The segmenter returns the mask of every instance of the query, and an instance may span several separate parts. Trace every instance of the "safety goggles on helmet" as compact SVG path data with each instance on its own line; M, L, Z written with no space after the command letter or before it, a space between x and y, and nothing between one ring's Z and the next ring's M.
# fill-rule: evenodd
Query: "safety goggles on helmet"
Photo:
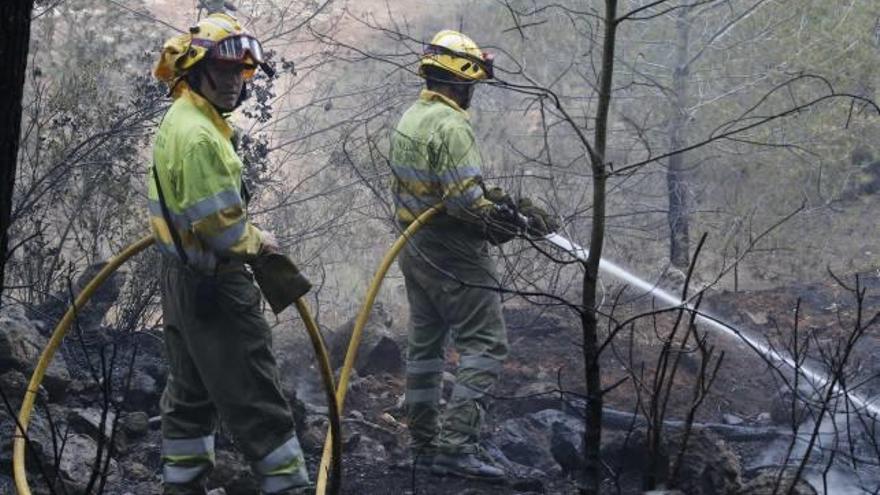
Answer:
M212 59L233 62L245 62L249 56L254 65L259 65L264 63L264 53L261 43L255 38L249 35L243 34L238 34L227 37L216 42L210 47L208 56Z
M456 51L443 46L431 44L426 44L423 56L440 55L446 55L465 59L481 67L486 73L488 79L494 79L494 54L486 52L481 52L481 56L478 57L468 53ZM471 68L466 66L461 69L465 71Z
M192 44L206 48L208 52L208 58L221 61L243 63L247 62L254 67L258 66L270 77L274 77L276 71L265 61L264 52L261 43L255 37L245 34L235 34L222 39L216 42L202 39L193 39ZM253 75L253 70L249 69L248 78Z

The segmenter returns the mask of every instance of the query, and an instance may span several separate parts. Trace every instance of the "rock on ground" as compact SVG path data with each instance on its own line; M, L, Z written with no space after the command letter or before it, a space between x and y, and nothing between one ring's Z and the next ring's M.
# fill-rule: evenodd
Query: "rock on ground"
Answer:
M779 494L802 495L817 495L817 492L809 483L802 479L798 479L792 491L789 492L794 481L794 474L790 469L780 475L779 469L764 469L759 472L755 478L746 483L738 495L770 495Z
M22 400L26 392L29 379L25 374L18 370L12 369L0 374L0 388L16 409L20 406ZM37 401L48 402L48 392L43 388L39 388Z
M88 342L100 342L104 340L100 329L101 323L106 315L116 302L127 278L127 272L123 269L115 271L95 292L87 304L78 310L76 314L77 318L76 324ZM49 332L68 309L71 298L69 291L56 294L40 306L33 309L28 316L51 322L47 328ZM71 289L75 298L95 276L106 266L107 262L100 262L89 266L78 276Z
M134 410L148 411L158 413L158 408L159 400L163 390L162 386L149 374L136 368L132 373L130 387L126 394L126 403L128 407Z
M67 420L70 430L74 432L83 434L89 437L94 441L105 444L113 437L115 449L113 455L124 452L127 446L127 439L121 424L116 419L116 414L109 410L102 419L102 410L95 408L73 408L68 411L67 416Z
M31 417L27 430L27 436L30 446L37 458L51 460L51 456L53 445L51 430L48 423L42 414L36 414ZM8 447L13 444L14 434L16 430L16 422L3 407L0 407L0 445L4 446L0 450L0 472L12 472L12 449ZM31 455L26 460L28 470L33 473L37 472L39 467Z
M557 454L568 448L576 455L580 448L583 431L583 422L577 418L559 410L547 409L538 412L507 420L501 423L490 439L510 461L532 468L547 472L561 469L564 475L575 469L565 461L570 460L576 463L577 457L573 459L563 454L561 459Z
M128 437L134 438L138 438L146 435L149 430L149 416L144 412L140 411L136 411L124 415L121 421L123 429Z
M112 411L107 411L106 415L102 415L102 410L95 408L74 408L69 410L67 417L68 423L72 431L84 434L96 440L103 434L104 438L109 438L112 434L115 415Z
M783 426L792 426L793 423L797 425L801 424L810 417L810 412L809 408L803 400L796 399L791 389L787 388L782 388L773 395L769 413L772 424Z
M681 432L667 434L661 449L657 481L681 490L690 495L736 495L742 487L740 462L727 444L706 429L693 429L690 435L677 478L673 481L668 470L674 461L683 440ZM628 433L616 433L609 443L603 446L603 458L614 471L640 477L645 474L645 470L651 460L651 456L647 448L647 437L644 429L637 429Z
M80 434L73 434L66 437L64 441L64 449L57 467L66 485L72 488L73 492L84 493L95 467L94 463L98 455L98 444L88 436ZM111 459L107 467L108 484L112 485L118 483L120 475L119 468L115 460Z
M28 319L22 306L7 304L0 315L0 372L16 370L30 377L48 341L40 332L36 323ZM60 354L56 353L47 370L42 384L54 401L62 398L71 380L70 376L63 358Z
M377 304L373 307L368 321L362 333L362 337L354 367L358 370L360 376L382 373L390 373L395 374L403 372L403 355L401 347L391 329L393 320L384 309L381 304ZM339 367L343 364L355 322L354 318L331 333L328 339L328 349L334 369Z
M0 493L7 493L11 494L14 493L14 480L9 476L4 475L0 473Z

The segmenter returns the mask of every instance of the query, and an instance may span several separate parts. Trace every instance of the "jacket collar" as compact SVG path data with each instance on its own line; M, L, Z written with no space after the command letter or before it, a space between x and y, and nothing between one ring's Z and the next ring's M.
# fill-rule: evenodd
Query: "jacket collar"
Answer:
M233 130L227 121L209 101L195 91L184 81L180 81L173 92L174 99L183 98L195 107L209 118L221 134L227 139L231 139L233 134Z
M464 110L452 99L440 93L427 89L423 89L419 96L420 99L427 102L440 102L449 106L455 110L463 114L465 118L469 118L468 112Z

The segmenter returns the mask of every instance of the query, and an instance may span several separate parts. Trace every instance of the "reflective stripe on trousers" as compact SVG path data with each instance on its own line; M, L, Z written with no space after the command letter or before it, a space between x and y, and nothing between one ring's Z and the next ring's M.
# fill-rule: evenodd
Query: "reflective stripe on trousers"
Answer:
M407 386L405 400L407 404L420 403L438 404L441 395L442 375L444 361L440 359L421 360L407 361ZM502 362L492 357L479 355L471 356L466 355L461 357L458 369L459 377L453 390L452 401L482 398L489 391L487 387L472 383L471 376L490 375L492 383L499 373Z
M440 358L433 358L422 360L411 360L407 362L407 380L405 398L407 404L421 403L438 404L440 400L444 360Z
M165 483L176 484L187 484L192 483L207 475L215 465L214 436L206 436L197 438L179 439L162 439L162 446L163 479Z
M497 378L503 362L488 356L476 355L466 355L461 357L455 386L452 393L451 402L481 399L487 394Z
M309 479L302 450L296 436L293 436L280 446L258 461L253 464L253 470L260 478L262 492L268 494L277 493L293 487L308 486Z

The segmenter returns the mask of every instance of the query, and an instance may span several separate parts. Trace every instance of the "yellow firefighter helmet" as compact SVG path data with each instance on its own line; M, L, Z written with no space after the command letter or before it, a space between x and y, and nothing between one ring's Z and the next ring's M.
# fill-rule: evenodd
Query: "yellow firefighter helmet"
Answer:
M419 74L425 77L425 67L436 67L453 74L464 80L473 81L493 79L493 56L482 51L474 41L462 33L452 30L444 30L437 33L427 46L420 60Z

